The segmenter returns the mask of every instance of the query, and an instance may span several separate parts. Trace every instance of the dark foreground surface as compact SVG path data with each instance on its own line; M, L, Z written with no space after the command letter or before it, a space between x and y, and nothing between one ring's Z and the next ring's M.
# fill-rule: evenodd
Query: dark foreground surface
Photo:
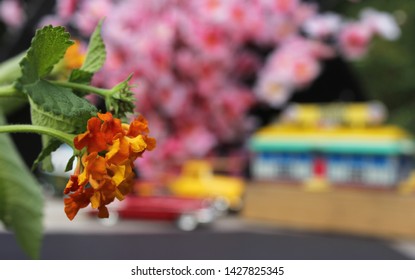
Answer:
M362 260L367 259L377 260L382 259L407 259L407 257L392 248L384 241L337 236L330 236L307 234L301 235L241 232L237 233L219 233L204 231L189 233L139 234L45 234L42 252L42 259L95 259L99 260L110 259L241 259L336 259ZM0 259L27 259L16 243L13 234L1 233L0 238Z

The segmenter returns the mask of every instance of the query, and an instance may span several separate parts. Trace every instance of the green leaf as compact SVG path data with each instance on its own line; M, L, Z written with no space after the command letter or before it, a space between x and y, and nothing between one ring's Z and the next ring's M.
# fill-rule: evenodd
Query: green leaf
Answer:
M61 87L44 80L40 80L33 84L25 87L27 92L31 106L32 119L32 123L36 125L40 125L56 129L68 133L79 133L85 130L87 120L92 116L96 114L96 108L86 100L75 95L70 89Z
M18 86L30 84L35 82L40 78L46 77L52 70L54 65L60 61L64 56L68 47L74 43L70 39L70 34L62 27L58 27L46 26L36 32L35 36L32 40L31 45L25 57L21 60L20 64L22 72L22 76L18 81Z
M94 74L80 69L74 69L71 73L69 78L68 81L71 82L88 85L91 81ZM74 93L78 96L82 97L86 95L87 93L82 91L76 90L74 90Z
M53 171L53 166L51 162L50 155L53 152L61 146L62 142L56 139L48 137L44 135L42 137L42 143L46 143L44 147L34 162L32 166L32 171L36 170L37 166L38 167L39 163L43 161L43 165L42 166L43 170L51 172Z
M70 82L72 82L84 84L89 84L93 76L93 73L89 72L79 69L74 69L71 73L69 79Z
M102 23L104 22L101 20L98 24L91 37L89 42L87 55L84 63L80 69L90 73L94 73L101 69L106 59L106 54L105 45L101 35Z
M83 98L77 96L70 89L61 87L44 80L40 80L30 85L23 87L29 96L29 100L31 107L32 124L53 128L68 133L79 133L84 131L88 120L92 116L96 114L96 108ZM42 136L42 151L35 163L37 164L42 160L42 168L46 171L53 171L53 167L49 154L57 148L54 140L48 136Z
M68 162L65 168L65 172L71 171L73 169L73 165L74 161L76 158L76 157L74 154L68 161Z
M90 38L88 46L88 50L86 56L85 62L83 64L80 69L75 69L72 71L68 80L69 82L73 82L81 84L90 84L92 80L94 74L101 69L105 62L106 58L106 54L105 45L103 40L101 36L102 22L101 20L97 26ZM79 96L83 96L87 93L75 90L74 93Z
M42 238L42 217L43 199L40 187L19 156L13 144L7 135L0 135L0 219L8 229L14 231L17 241L27 255L33 258L39 258Z

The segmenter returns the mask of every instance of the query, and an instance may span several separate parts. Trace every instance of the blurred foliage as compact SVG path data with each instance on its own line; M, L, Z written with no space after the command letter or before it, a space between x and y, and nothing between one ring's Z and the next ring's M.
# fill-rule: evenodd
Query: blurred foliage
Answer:
M359 12L364 8L371 7L381 11L392 13L396 18L401 27L402 33L400 38L396 41L376 40L373 42L368 55L362 60L352 63L360 79L368 99L376 99L382 101L387 107L389 111L389 122L400 125L407 129L415 135L415 55L412 53L415 48L415 34L414 30L415 24L415 1L399 0L362 0L360 1L337 1L335 6L331 0L329 8L342 14L355 18L359 16Z
M43 237L43 228L42 224L43 214L43 198L40 185L37 182L35 178L25 166L8 135L0 134L0 223L4 224L6 228L14 232L16 240L28 256L35 259L40 257L41 246ZM2 112L0 112L0 125L4 125L4 120Z

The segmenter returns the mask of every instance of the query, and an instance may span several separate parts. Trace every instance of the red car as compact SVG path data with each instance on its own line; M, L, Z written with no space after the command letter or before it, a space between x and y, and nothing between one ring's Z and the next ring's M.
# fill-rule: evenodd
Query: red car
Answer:
M116 204L110 210L110 219L102 222L115 223L119 218L126 219L140 219L161 220L174 221L179 229L186 231L191 231L197 228L199 224L207 224L212 222L217 215L215 210L211 202L207 200L169 196L147 196L129 195L121 202Z

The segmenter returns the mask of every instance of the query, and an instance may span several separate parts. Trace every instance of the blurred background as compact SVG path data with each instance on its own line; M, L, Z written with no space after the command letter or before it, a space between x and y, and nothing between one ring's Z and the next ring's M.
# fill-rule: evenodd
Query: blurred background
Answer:
M28 1L4 0L0 2L0 60L5 61L27 49L36 29L47 24L64 25L84 48L98 21L105 17L103 35L107 50L107 62L93 82L101 87L111 87L133 72L138 111L148 119L151 133L157 140L158 148L137 161L138 176L134 195L112 208L113 218L100 223L86 210L72 223L63 214L62 191L70 174L62 172L72 152L64 146L53 154L54 173L36 172L44 187L47 200L45 211L45 239L42 258L149 259L169 258L298 259L396 259L415 258L415 211L412 134L415 128L412 110L415 82L412 76L415 59L411 53L415 41L413 13L415 6L411 1L359 0L340 1L332 0L309 1L287 0L218 1L214 0L187 1L37 0ZM11 135L29 168L41 149L40 138L35 135ZM0 243L9 245L0 254L0 258L24 258L9 234L0 234ZM9 123L30 123L29 106L20 104L7 115ZM92 97L93 102L103 111L104 107L98 98Z

